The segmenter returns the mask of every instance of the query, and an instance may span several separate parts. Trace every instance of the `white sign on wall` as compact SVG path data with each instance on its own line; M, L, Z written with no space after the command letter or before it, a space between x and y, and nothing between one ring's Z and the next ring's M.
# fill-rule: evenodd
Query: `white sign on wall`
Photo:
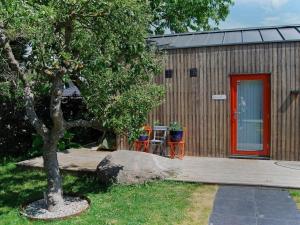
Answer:
M226 100L226 95L212 95L212 99L215 100Z

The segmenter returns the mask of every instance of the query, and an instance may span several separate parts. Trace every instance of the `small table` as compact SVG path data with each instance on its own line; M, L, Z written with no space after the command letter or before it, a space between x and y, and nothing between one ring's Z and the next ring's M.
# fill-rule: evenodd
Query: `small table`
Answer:
M147 141L135 141L135 147L136 151L141 151L142 149L143 148L144 148L144 152L149 152L149 140L145 140Z
M176 147L177 145L179 150L178 157L179 159L183 159L185 152L185 142L183 141L175 142L169 141L167 142L170 148L170 158L173 159L175 158L176 154Z
M175 158L176 154L176 148L177 146L179 150L178 153L178 158L182 160L185 154L185 141L187 132L187 128L185 127L183 127L183 133L182 140L180 141L172 141L170 140L167 142L170 148L170 158L173 159Z
M134 146L136 151L141 151L143 147L144 148L144 152L149 152L150 137L151 135L152 129L149 125L145 125L143 128L146 133L147 131L148 138L145 140L137 140L134 142Z

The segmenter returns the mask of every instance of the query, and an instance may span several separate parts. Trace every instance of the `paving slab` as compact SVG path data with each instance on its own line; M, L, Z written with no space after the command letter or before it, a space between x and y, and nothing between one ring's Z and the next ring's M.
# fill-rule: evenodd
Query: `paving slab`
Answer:
M182 170L179 172L177 176L172 178L172 180L207 183L231 185L246 185L289 188L300 188L300 162L290 161L259 160L247 159L216 158L200 157L192 157L186 156L182 161L178 161L178 165L180 165Z
M300 211L297 209L296 204L290 196L288 191L284 189L279 189L260 187L234 186L221 186L218 191L215 198L213 210L209 221L209 225L300 225Z
M233 200L230 199L230 200L222 198L218 197L220 198L216 198L214 204L215 205L214 209L214 213L219 214L232 215L237 216L250 217L254 217L256 212L255 204L253 204L253 201L245 201L244 199L240 200L235 199Z
M257 219L253 217L241 216L233 216L235 215L228 216L223 214L219 214L215 213L210 219L209 225L257 225Z
M300 225L300 221L290 220L274 219L258 219L257 224L258 225Z

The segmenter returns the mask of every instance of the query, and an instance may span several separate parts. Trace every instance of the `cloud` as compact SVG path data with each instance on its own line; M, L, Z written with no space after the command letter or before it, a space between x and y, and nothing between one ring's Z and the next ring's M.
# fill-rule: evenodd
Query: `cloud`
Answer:
M242 23L242 22L231 19L228 19L226 20L222 22L221 22L219 27L222 29L226 29L241 28L249 27L251 25L244 23Z
M277 9L281 7L289 2L289 0L235 0L236 4L259 4L259 5L268 9L272 8L273 9Z
M294 13L281 13L274 16L268 16L263 19L262 24L263 25L277 25L286 24L299 24L300 22L300 14Z

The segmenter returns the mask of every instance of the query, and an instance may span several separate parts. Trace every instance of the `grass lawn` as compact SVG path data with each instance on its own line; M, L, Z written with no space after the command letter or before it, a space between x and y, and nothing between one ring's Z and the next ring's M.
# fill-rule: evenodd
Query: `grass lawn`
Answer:
M161 225L174 224L193 224L206 225L212 206L214 195L216 190L216 186L211 186L177 182L155 182L143 185L125 186L114 186L107 188L100 186L92 177L77 177L70 175L64 175L64 191L80 193L89 197L92 203L90 209L80 216L65 220L49 222L48 224L87 224L91 225L96 224L126 224L130 225L141 224ZM12 224L16 225L35 224L43 224L43 222L35 221L30 221L19 215L18 210L19 205L24 202L40 196L45 189L46 182L44 174L39 171L28 171L17 168L13 162L7 163L0 163L0 224L7 225Z
M290 193L296 203L299 210L300 210L300 190L290 190Z

